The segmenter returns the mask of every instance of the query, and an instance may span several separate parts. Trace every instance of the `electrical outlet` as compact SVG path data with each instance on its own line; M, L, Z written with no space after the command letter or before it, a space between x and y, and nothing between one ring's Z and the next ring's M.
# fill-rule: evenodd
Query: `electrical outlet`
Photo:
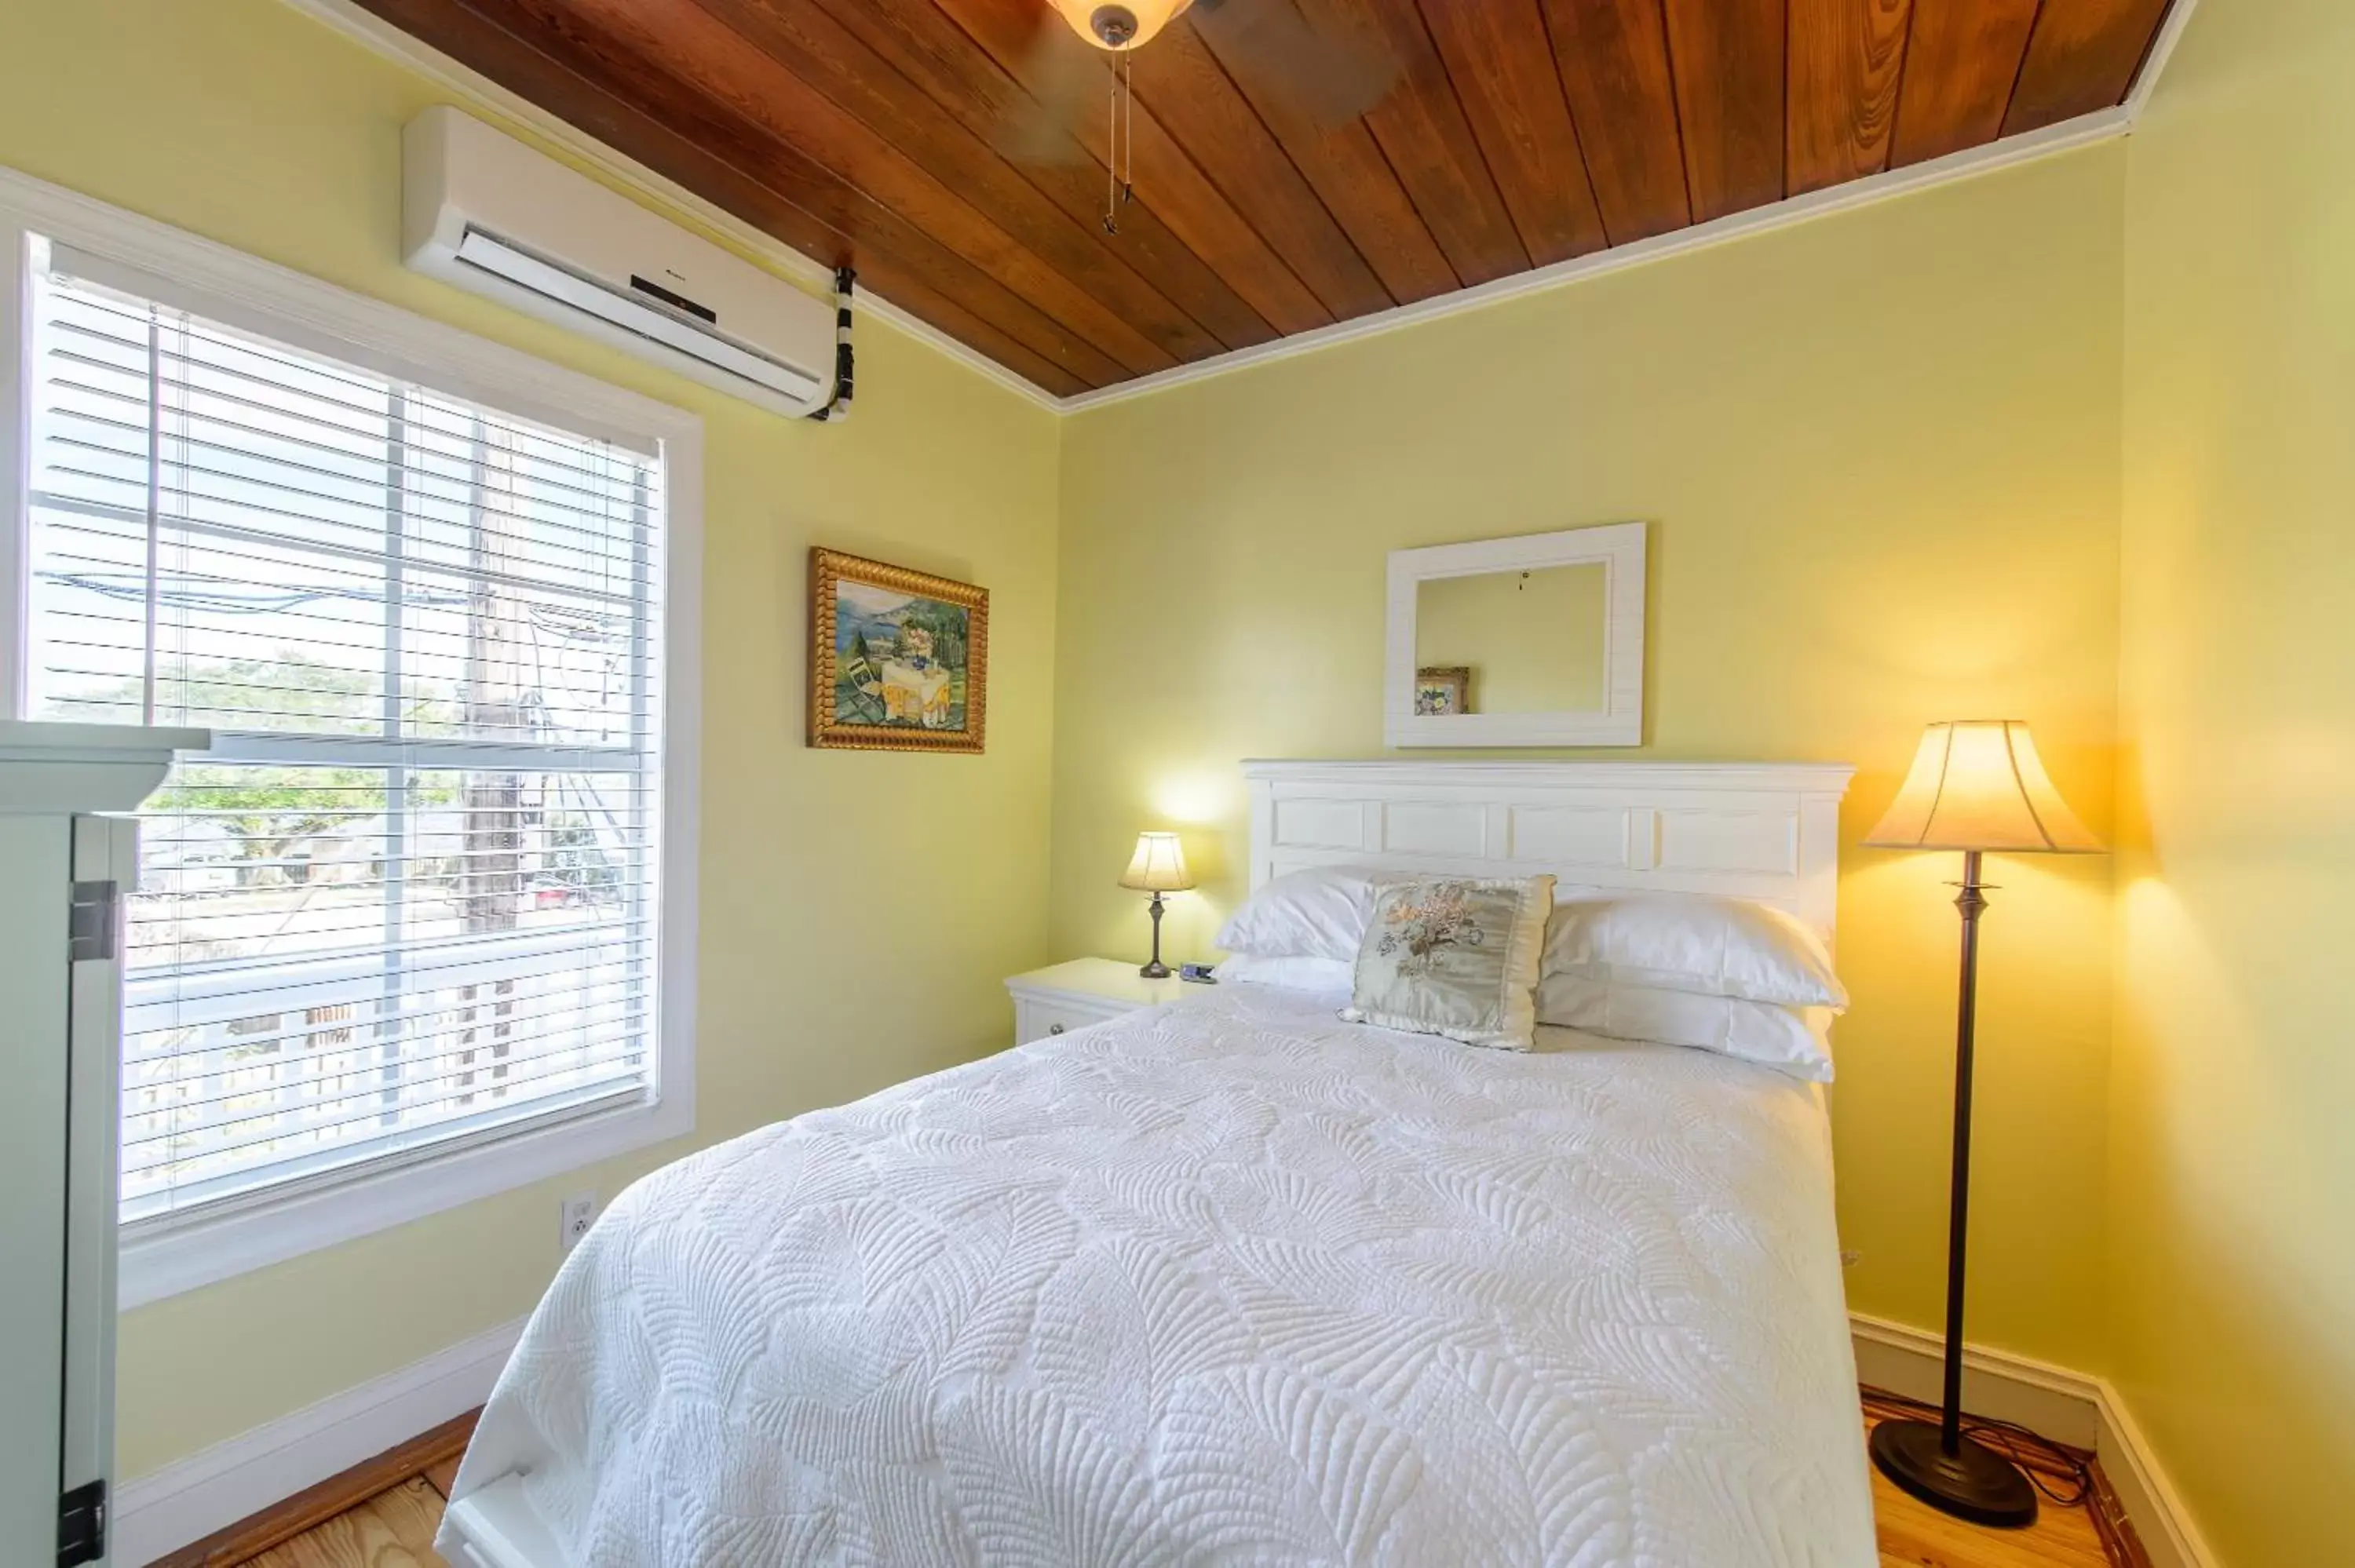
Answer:
M592 1226L599 1209L597 1193L583 1192L566 1197L560 1203L559 1217L560 1224L559 1251L568 1255Z

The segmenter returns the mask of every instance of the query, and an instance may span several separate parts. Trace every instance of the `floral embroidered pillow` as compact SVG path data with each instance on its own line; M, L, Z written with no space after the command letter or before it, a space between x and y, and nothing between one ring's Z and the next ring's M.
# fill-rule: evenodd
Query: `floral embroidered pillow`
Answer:
M1532 1044L1535 1023L1534 992L1552 901L1553 877L1541 875L1523 879L1423 878L1384 885L1378 892L1371 920L1356 957L1351 1005L1339 1015L1346 1021L1443 1036L1474 1045L1527 1051Z

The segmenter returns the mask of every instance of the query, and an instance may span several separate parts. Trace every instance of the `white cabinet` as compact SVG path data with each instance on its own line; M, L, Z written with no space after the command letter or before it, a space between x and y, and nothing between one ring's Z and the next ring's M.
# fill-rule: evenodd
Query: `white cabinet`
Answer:
M8 1077L0 1086L0 1563L100 1563L113 1462L114 1234L123 900L136 885L136 825L125 816L160 783L175 751L207 746L205 731L0 722L0 1038ZM91 1551L68 1550L80 1538Z
M1081 959L1010 978L1006 982L1015 1011L1015 1044L1019 1044L1066 1033L1136 1010L1176 1000L1189 987L1176 978L1148 980L1140 975L1137 964L1105 959Z

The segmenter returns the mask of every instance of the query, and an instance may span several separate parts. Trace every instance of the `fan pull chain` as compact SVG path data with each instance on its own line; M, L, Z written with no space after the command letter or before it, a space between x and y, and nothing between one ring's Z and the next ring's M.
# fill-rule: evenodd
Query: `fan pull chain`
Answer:
M1103 222L1107 235L1118 235L1117 209L1133 199L1134 120L1133 53L1123 49L1112 65L1107 166L1107 206Z

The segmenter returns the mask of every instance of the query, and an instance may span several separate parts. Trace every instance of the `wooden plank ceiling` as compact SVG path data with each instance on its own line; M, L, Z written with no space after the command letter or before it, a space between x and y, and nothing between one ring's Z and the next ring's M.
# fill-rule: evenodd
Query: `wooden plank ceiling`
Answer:
M2121 102L2156 37L2169 0L1222 0L1181 17L1134 55L1133 197L1104 231L1110 122L1103 63L1040 0L360 0L391 23L811 257L858 268L864 285L1041 388L1067 397L2044 127ZM1254 8L1273 5L1347 59L1381 61L1387 90L1357 118L1319 118L1295 55L1268 58Z

